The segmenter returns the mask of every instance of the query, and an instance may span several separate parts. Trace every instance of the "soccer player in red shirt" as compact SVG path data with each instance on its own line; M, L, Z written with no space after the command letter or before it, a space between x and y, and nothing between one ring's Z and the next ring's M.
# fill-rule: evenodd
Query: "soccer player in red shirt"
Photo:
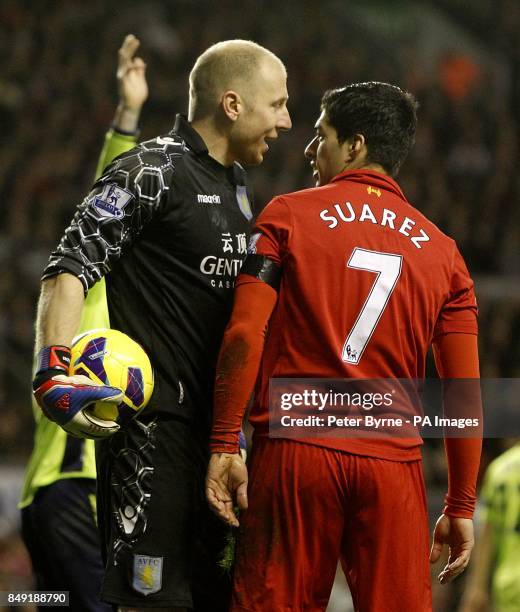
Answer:
M274 198L257 219L248 256L237 283L234 310L224 338L217 373L214 421L206 489L210 505L223 520L238 526L233 503L244 509L237 551L233 611L278 612L289 610L326 610L338 558L342 563L357 612L423 612L431 610L431 590L428 561L428 526L419 437L279 439L269 438L269 380L275 378L424 379L427 350L432 344L440 378L478 378L477 307L471 279L455 243L408 202L394 178L414 143L417 104L411 95L390 84L370 82L329 91L324 95L315 136L306 149L317 187ZM444 511L436 525L430 561L437 561L446 543L451 555L439 578L445 584L466 567L473 544L472 518L481 439L445 438L449 470L449 484ZM248 489L247 469L238 454L238 438L243 416L256 379L255 399L249 417L255 431Z

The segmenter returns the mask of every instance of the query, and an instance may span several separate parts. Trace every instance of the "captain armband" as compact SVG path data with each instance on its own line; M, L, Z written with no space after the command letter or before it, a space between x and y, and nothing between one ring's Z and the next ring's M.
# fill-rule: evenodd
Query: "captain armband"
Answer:
M241 268L241 274L246 274L262 281L271 286L274 290L278 291L280 285L282 270L280 266L266 256L258 254L249 254Z

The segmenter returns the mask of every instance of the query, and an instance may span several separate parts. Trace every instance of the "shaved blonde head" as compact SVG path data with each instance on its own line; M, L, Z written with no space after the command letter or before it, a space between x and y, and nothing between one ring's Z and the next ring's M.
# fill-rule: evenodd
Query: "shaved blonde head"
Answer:
M202 119L215 113L220 104L223 92L234 90L247 100L253 97L257 74L265 62L278 63L285 71L285 67L279 58L269 50L251 41L237 39L220 42L211 46L199 56L189 76L190 89L189 94L189 120L194 121Z

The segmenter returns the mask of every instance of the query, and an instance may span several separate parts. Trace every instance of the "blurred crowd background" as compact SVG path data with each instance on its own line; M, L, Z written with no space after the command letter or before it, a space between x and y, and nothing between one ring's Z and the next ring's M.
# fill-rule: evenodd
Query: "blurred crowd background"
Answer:
M409 200L456 240L475 279L480 312L480 344L482 376L493 378L520 376L520 222L520 174L517 170L520 144L520 3L516 0L365 1L227 0L88 0L3 0L0 4L0 130L0 465L2 469L5 495L0 498L0 538L4 552L0 552L0 575L17 575L22 583L29 578L15 539L9 540L13 529L12 508L18 473L29 455L33 430L29 396L34 314L41 271L77 205L89 189L103 138L114 113L117 95L114 75L117 49L129 31L141 38L141 54L147 63L150 97L143 112L141 140L170 131L175 112L187 112L187 76L196 56L211 44L226 38L249 38L266 46L286 61L293 130L274 143L263 165L250 171L258 211L275 194L312 185L310 173L303 155L325 89L356 81L379 80L392 82L413 92L421 103L416 147L398 179ZM438 509L446 477L441 444L431 442L426 450L426 468L433 508ZM500 440L487 440L484 465L500 451ZM438 610L450 610L456 598L456 592Z

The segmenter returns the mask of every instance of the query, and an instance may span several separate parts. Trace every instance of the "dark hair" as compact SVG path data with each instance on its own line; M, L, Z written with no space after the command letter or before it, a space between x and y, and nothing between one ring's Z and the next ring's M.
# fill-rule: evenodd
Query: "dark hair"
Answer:
M380 82L355 83L344 87L326 91L322 98L321 108L325 113L328 122L336 131L340 143L357 134L362 134L365 138L368 154L368 162L380 164L391 176L396 177L400 167L414 144L417 119L416 113L418 104L413 95L396 86Z

